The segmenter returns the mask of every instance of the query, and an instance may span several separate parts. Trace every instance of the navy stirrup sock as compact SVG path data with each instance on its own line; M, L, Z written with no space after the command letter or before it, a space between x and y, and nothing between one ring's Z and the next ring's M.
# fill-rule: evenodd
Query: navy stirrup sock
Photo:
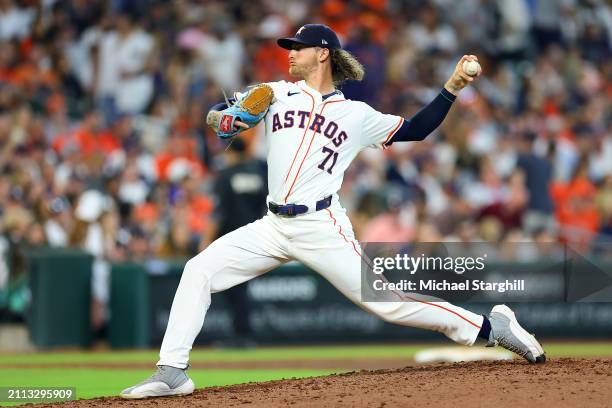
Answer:
M483 315L484 319L480 330L477 336L486 340L489 340L491 329L491 325L489 320L487 316Z

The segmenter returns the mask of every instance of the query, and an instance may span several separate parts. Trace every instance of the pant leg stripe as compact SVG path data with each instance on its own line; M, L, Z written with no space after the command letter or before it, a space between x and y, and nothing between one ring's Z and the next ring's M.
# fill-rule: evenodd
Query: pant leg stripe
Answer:
M469 319L463 316L459 313L436 303L430 302L425 301L414 298L401 292L401 294L394 290L393 292L404 301L407 299L431 306L439 308L455 315L467 322L478 329L482 327L473 322ZM346 236L342 233L342 229L339 225L339 233L342 237L347 243L351 243L355 252L359 255L361 259L367 261L365 262L372 268L371 262L360 253L357 249L353 240L349 241ZM326 209L334 223L334 227L337 222L330 209Z

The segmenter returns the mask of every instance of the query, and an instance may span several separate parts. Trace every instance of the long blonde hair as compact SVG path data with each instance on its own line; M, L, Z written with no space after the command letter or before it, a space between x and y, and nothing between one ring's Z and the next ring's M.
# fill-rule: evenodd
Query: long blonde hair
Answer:
M365 75L365 70L363 66L352 54L345 50L340 49L330 50L332 73L333 80L335 85L341 85L344 81L349 80L361 81Z

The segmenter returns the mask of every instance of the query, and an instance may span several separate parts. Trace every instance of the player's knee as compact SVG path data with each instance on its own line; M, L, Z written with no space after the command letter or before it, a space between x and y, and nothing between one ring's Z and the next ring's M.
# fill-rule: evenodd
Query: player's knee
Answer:
M187 261L183 270L183 278L189 278L204 277L205 273L205 268L202 267L201 260L194 257Z
M194 273L197 268L197 263L195 260L195 258L190 258L186 263L184 267L183 274L188 273Z
M215 272L215 262L206 254L206 250L186 262L183 272L183 276L204 278L209 281Z

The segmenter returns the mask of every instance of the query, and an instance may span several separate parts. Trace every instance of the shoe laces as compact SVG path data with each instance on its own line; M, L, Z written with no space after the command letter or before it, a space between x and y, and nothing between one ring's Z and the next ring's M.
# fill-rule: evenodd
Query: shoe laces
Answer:
M496 343L510 351L511 351L523 357L524 357L530 352L524 348L517 345L509 340L505 337L501 336L496 339Z

